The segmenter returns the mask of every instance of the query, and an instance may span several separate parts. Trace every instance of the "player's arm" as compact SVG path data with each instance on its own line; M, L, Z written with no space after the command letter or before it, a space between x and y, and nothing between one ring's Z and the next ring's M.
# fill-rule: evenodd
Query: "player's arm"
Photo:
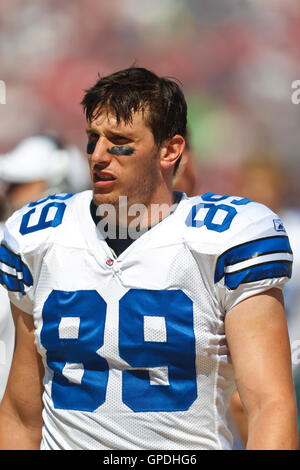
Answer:
M237 432L240 439L245 448L248 437L248 423L246 415L242 404L240 399L239 392L236 390L232 395L229 409L229 413Z
M248 419L248 434L247 449L296 450L298 446L296 407L291 367L290 348L282 294L281 290L275 288L260 294L250 297L234 306L226 315L225 324L226 334L235 373L238 390Z
M39 449L42 435L42 411L43 407L42 398L43 384L42 379L44 370L42 362L34 343L34 326L32 316L11 305L16 331L16 345L9 377L5 393L0 406L0 449L5 450L20 450Z

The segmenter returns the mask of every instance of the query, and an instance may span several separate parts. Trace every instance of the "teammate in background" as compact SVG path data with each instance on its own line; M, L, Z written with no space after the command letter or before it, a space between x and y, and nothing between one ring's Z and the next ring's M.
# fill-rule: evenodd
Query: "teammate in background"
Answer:
M88 166L85 158L76 146L70 145L64 142L63 139L53 134L49 133L47 134L35 135L24 139L10 152L4 155L0 156L0 181L3 187L2 192L6 200L8 214L20 208L30 202L55 193L70 192L77 192L90 188L90 183Z
M76 192L90 187L88 166L85 158L75 146L65 145L62 140L53 134L31 136L24 139L11 151L4 155L0 155L0 237L2 241L4 223L9 215L31 201L38 200L56 192ZM0 284L0 402L4 393L10 368L14 347L14 326L7 292ZM1 276L1 284L5 282ZM1 265L4 260L0 257Z
M131 68L100 79L84 96L83 103L87 121L87 151L93 189L74 195L58 195L29 205L14 214L7 222L1 251L5 266L12 265L19 276L3 276L9 292L17 333L17 343L7 387L0 408L0 443L2 449L231 449L232 437L226 421L226 415L235 380L249 416L248 449L297 449L295 400L291 374L290 351L281 289L291 274L292 255L286 234L278 231L274 221L279 218L266 207L239 197L222 196L209 193L190 199L172 189L174 166L184 151L186 128L186 103L181 90L175 82L162 78L143 68Z
M299 243L300 235L300 210L286 207L285 205L287 190L287 177L284 169L274 157L271 153L262 152L251 156L245 161L241 168L240 175L240 194L252 200L254 199L270 208L279 215L284 227L289 235L290 244L293 252L293 274L291 280L284 286L285 298L285 303L290 343L293 349L293 344L299 344L300 336L300 317L299 313L300 305L300 247ZM248 435L248 424L244 409L237 391L232 396L230 408L230 413L243 445L246 446ZM299 394L300 374L300 369L299 364L296 360L292 365L293 376L295 384L295 388L298 404L298 433L300 428L300 398Z

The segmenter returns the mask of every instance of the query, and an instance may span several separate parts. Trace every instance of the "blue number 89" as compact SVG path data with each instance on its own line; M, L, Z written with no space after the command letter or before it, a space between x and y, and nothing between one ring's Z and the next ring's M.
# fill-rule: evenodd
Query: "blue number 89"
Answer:
M193 328L193 302L180 290L148 290L130 289L119 302L119 356L128 363L128 369L122 371L122 401L135 412L150 411L182 411L188 409L197 397L195 361L195 340ZM55 408L93 411L105 402L107 385L109 378L109 367L107 361L97 351L103 346L106 314L106 303L96 291L84 290L74 292L56 291L51 292L43 308L43 326L41 332L41 343L47 351L47 361L49 368L53 370L52 389L52 397ZM155 372L156 368L164 368L167 381L163 382L151 383L151 370ZM161 331L151 330L151 324L158 322L161 326Z
M233 207L226 204L216 204L214 203L230 199L229 203L235 206L240 206L248 204L252 201L246 198L236 198L233 196L228 196L218 195L210 192L200 196L205 203L199 203L192 206L185 222L188 227L200 227L204 226L209 230L215 231L220 233L229 229L234 218L237 214L237 210ZM202 221L197 219L198 212L202 209L206 209L206 214ZM216 214L222 212L224 219L220 222L214 222Z

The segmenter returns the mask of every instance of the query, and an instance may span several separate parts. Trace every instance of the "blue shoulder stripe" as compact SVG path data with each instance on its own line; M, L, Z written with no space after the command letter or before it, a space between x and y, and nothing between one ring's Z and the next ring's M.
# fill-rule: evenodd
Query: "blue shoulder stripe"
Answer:
M14 253L4 245L2 243L0 246L0 263L9 267L13 272L13 274L7 272L3 269L0 268L0 283L4 285L8 290L17 291L24 293L25 286L33 286L33 279L29 269L26 265L22 260L20 256Z
M240 284L248 283L262 280L266 279L286 277L290 278L292 273L292 262L288 261L276 261L272 262L264 263L246 268L242 270L231 273L225 273L225 283L228 288L232 290L236 289Z
M290 246L288 236L273 236L259 239L244 243L231 248L219 256L216 264L215 275L215 282L219 282L224 275L226 267L250 259L269 254L278 253L288 253L293 254Z
M23 283L16 277L8 274L0 270L0 282L8 291L12 291L19 292L23 294L24 294L24 283Z

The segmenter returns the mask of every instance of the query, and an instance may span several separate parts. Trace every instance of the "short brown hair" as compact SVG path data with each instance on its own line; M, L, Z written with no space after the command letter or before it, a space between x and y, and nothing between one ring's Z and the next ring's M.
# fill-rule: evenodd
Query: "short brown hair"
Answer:
M187 113L187 105L182 91L179 85L173 80L167 78L159 77L154 73L144 68L131 67L127 69L119 71L108 76L100 78L94 86L87 90L81 103L88 121L98 117L105 108L111 110L115 113L118 123L121 119L126 123L131 122L133 113L142 110L145 114L145 123L151 128L156 145L160 146L164 140L169 138L177 134L181 135L185 138L186 133Z

